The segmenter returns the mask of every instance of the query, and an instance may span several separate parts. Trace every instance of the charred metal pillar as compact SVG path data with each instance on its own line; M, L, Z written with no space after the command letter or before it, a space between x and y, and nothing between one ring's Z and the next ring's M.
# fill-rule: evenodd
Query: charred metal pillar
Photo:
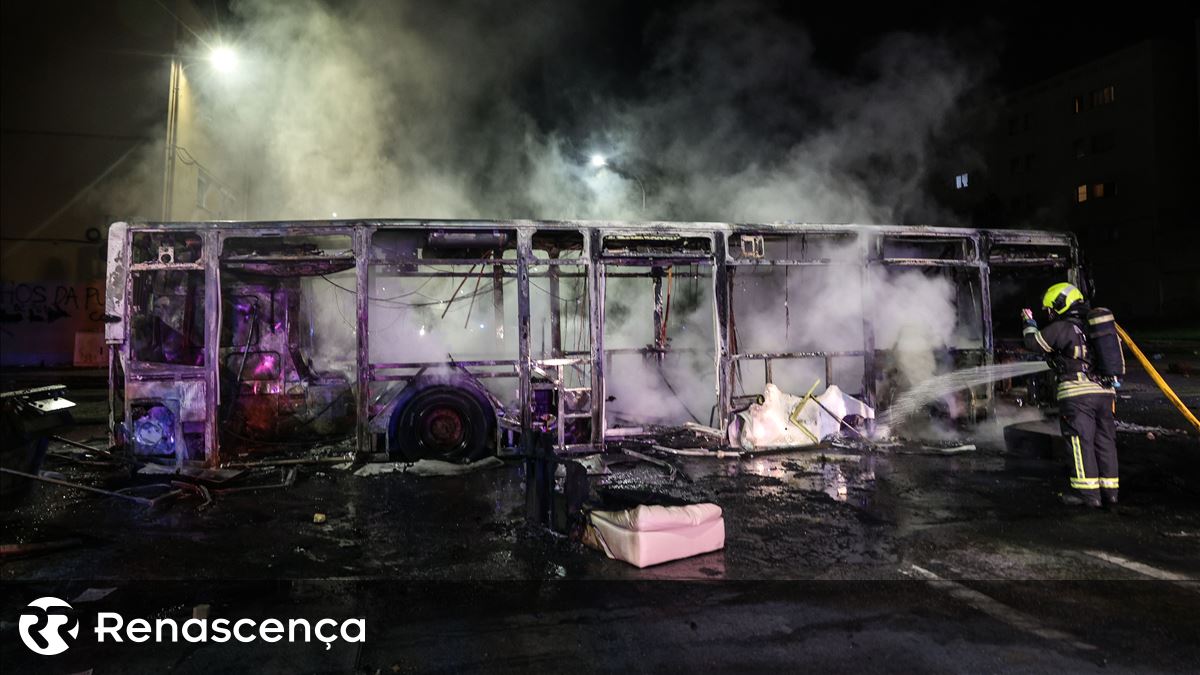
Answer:
M356 285L356 354L355 417L356 439L355 455L359 458L371 452L369 429L369 396L370 376L369 347L369 316L368 303L371 230L364 226L354 228L354 241Z
M533 256L532 251L531 233L520 229L518 233L517 252L517 307L519 400L521 407L519 419L521 427L523 449L527 454L531 451L533 439L532 426L532 412L533 394L531 376L530 303L529 263Z
M110 224L108 235L106 286L105 290L104 327L105 340L109 353L109 424L108 433L110 446L117 445L118 394L116 388L120 388L121 398L127 402L125 394L127 377L121 359L128 342L126 315L130 279L129 268L128 224L121 222ZM212 454L213 448L206 437L205 453ZM120 420L128 420L126 412L123 408L120 412Z
M551 356L557 358L562 357L561 304L560 270L558 265L550 264L548 274L550 302L549 314L551 326ZM558 257L558 249L551 249L548 256L555 261Z
M732 270L727 259L727 242L725 233L719 232L714 236L713 257L713 294L715 343L715 356L717 376L716 390L719 416L718 427L721 431L725 431L731 409L732 383L732 362L729 348L730 339Z
M600 236L598 231L592 229L588 233L586 256L588 260L588 281L587 285L591 350L591 398L592 402L591 443L596 446L601 446L604 441L607 402L606 387L604 332L606 275L604 266L600 262Z
M493 266L492 274L493 284L493 317L495 328L495 334L498 341L504 341L505 310L503 285L504 279L504 266L498 264Z
M873 409L876 405L876 384L878 378L876 356L876 347L872 313L873 307L873 288L872 269L878 258L878 239L870 234L862 233L861 294L861 312L863 324L863 401ZM868 429L873 432L873 423L868 419Z
M222 318L222 306L220 264L224 236L220 232L208 231L201 233L205 281L204 305L205 337L204 353L205 411L205 464L214 467L220 464L219 403L220 369L220 341Z
M993 324L990 284L990 241L985 237L980 237L978 248L980 259L978 267L980 282L981 332L984 364L989 366L995 363ZM988 419L993 418L995 395L995 381L989 381L986 385L987 407Z
M666 347L664 318L665 314L663 300L663 277L664 269L660 266L654 266L651 271L653 282L653 297L654 301L653 314L654 336L653 345L656 350L656 358L661 361Z

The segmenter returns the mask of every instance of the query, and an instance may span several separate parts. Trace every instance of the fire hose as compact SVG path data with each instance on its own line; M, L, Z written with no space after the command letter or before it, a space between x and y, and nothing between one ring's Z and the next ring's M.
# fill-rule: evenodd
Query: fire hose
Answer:
M1120 326L1116 324L1116 329L1122 340L1138 360L1151 377L1154 382L1167 398L1198 431L1200 431L1200 420L1186 407L1182 401L1169 386L1155 368L1150 361L1132 340L1126 331Z

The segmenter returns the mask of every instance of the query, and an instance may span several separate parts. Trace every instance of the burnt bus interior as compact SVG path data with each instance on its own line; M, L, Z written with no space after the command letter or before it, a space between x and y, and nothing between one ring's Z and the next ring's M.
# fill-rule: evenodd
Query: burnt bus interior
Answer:
M953 310L953 337L927 355L934 372L1031 356L1020 352L1018 312L1055 280L1082 283L1074 238L1061 233L874 226L390 220L277 223L116 223L110 226L106 340L110 348L110 401L113 442L140 456L215 466L248 455L284 453L346 442L361 456L385 452L396 459L438 458L461 462L526 448L537 431L550 436L558 452L595 451L609 441L689 425L723 433L731 414L756 399L768 382L800 394L818 381L836 385L880 409L909 382L900 357L906 336L886 334L888 305L879 290L935 281ZM986 419L999 393L1036 398L1035 384L1010 382L972 388L933 412L965 423Z

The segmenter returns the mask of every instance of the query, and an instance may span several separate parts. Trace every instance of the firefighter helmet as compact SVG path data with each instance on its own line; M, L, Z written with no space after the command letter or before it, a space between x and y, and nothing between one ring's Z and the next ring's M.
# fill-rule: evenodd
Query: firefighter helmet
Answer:
M1060 316L1077 303L1083 301L1084 297L1081 291L1071 284L1064 282L1051 286L1044 295L1042 304L1044 308Z

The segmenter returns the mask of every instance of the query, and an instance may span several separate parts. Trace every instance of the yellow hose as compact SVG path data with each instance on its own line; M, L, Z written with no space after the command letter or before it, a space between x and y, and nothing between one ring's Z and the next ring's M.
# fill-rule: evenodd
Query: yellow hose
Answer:
M1148 359L1132 340L1125 330L1116 324L1117 333L1149 374L1154 382L1164 394L1195 428L1200 432L1200 421L1183 403L1180 399L1164 380Z

